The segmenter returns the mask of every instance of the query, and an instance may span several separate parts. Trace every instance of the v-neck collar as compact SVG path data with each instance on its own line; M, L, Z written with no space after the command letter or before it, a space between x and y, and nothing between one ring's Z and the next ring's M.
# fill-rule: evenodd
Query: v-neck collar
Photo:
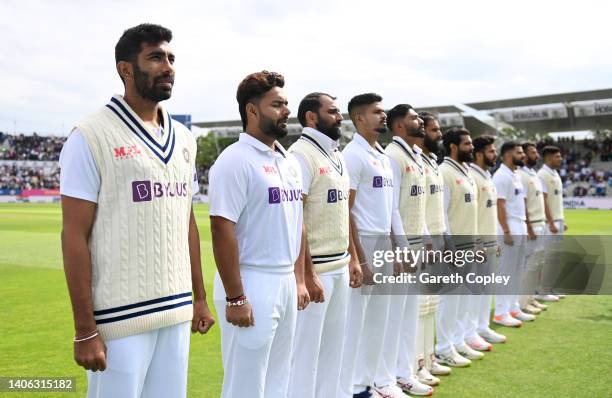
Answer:
M418 160L418 156L414 153L414 151L401 137L395 136L394 135L392 143L394 143L404 150L407 155L412 159L414 163L416 163L419 171L422 176L424 173L424 167L422 163Z
M145 125L141 118L135 113L120 95L114 95L106 106L127 126L149 149L151 152L165 164L169 162L172 156L175 144L175 132L170 115L161 107L161 112L163 120L163 135L159 137L151 132Z
M326 143L321 143L319 137L312 132L317 133L315 129L304 128L302 134L301 138L309 143L319 150L329 161L337 172L342 176L343 174L343 167L342 163L338 158L334 159L332 156L333 153L337 152L337 149L335 149L329 153L322 145ZM327 143L330 150L332 146L331 143Z
M455 168L463 174L471 185L475 184L474 183L471 177L468 173L470 169L468 169L456 161L449 157L445 157L444 162Z

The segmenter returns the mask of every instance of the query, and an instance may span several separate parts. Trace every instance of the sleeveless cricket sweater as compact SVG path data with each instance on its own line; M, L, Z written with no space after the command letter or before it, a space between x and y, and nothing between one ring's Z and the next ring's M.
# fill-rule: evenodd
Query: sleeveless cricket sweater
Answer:
M450 227L450 231L453 236L475 236L477 233L477 215L478 211L476 197L476 184L469 170L461 164L448 157L446 157L440 166L440 170L444 180L445 185L449 187L450 193L450 202L447 216ZM456 245L456 249L464 249L460 245Z
M535 227L539 227L544 226L546 221L545 214L545 207L541 181L536 172L532 169L523 167L517 170L523 185L526 190L526 195L527 211L530 224Z
M444 182L437 163L437 157L433 154L428 155L421 153L422 158L425 171L426 183L426 208L425 217L428 230L430 235L441 235L445 232L444 215L444 209L443 186Z
M552 217L554 221L560 221L564 219L564 214L562 190L563 186L561 178L557 172L545 166L543 166L537 173L538 177L545 183L547 192L546 202L548 205Z
M348 264L350 257L348 252L349 240L349 200L350 181L348 171L341 153L337 150L329 154L313 136L304 131L302 135L289 149L290 152L298 153L302 155L312 176L307 198L305 203L303 216L306 227L309 247L314 266L317 273L329 272L343 267Z
M425 229L426 195L425 197L426 181L423 161L419 155L413 151L405 141L395 136L393 140L385 149L386 154L395 161L399 168L401 176L400 187L399 210L404 231L410 244L417 244L422 243Z
M92 268L92 291L95 321L103 339L108 340L137 334L190 320L193 314L191 275L188 235L192 196L193 171L196 154L196 143L191 133L162 109L164 134L160 139L150 132L139 117L120 96L114 96L106 106L76 125L88 143L100 175L100 188L95 217L89 242Z
M497 246L497 226L498 222L497 217L497 193L495 185L492 180L491 174L474 164L470 164L471 175L476 183L477 207L477 233L481 240L484 247L493 247Z

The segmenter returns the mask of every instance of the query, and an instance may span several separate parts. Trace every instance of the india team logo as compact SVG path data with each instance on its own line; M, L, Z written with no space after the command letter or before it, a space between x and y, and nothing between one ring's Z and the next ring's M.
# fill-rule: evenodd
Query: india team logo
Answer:
M189 163L190 159L190 155L188 150L189 149L185 148L183 150L183 155L186 162Z

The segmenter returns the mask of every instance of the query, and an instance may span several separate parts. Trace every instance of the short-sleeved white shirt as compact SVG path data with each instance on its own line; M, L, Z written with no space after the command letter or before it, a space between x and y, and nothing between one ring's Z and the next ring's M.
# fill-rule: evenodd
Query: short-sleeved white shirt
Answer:
M100 174L95 163L90 147L81 132L76 128L68 138L64 144L59 158L60 170L60 194L62 195L97 203L101 183ZM197 177L197 173L194 165L192 189L194 197L199 191L199 186Z
M394 188L394 181L393 170L389 159L377 142L375 150L359 133L355 133L353 139L342 152L346 162L350 178L350 189L356 191L355 200L352 211L358 230L363 233L389 234L391 230Z
M240 266L266 270L270 272L292 272L299 253L301 241L303 204L302 199L302 178L300 165L294 156L276 142L274 150L247 133L241 133L238 141L224 150L213 165L209 174L209 189L210 215L222 217L234 222L238 246Z
M525 206L525 191L520 176L516 170L514 171L509 168L506 165L502 164L493 176L493 181L495 185L498 199L505 199L505 205L506 215L508 219L516 219L524 221L526 220Z

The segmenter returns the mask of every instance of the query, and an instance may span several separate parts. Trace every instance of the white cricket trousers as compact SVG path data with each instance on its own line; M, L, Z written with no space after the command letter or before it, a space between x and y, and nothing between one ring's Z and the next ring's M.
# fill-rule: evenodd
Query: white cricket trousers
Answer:
M495 316L503 315L512 311L516 311L520 310L518 299L521 286L525 263L525 246L527 229L526 224L523 220L510 218L507 221L509 229L513 239L513 245L509 246L504 243L503 232L499 238L499 242L501 249L499 272L500 276L509 276L510 278L507 286L499 286L497 290L495 309Z
M297 318L297 290L294 272L275 273L241 266L240 272L245 295L253 308L254 326L243 328L228 323L225 316L226 310L225 290L217 272L214 284L214 300L221 330L221 342L224 377L221 398L289 398L288 389L292 350Z
M491 308L493 300L494 289L493 285L488 285L483 288L483 294L480 295L478 306L478 317L476 323L469 331L466 337L468 341L473 339L476 337L475 333L485 332L490 328ZM498 272L499 262L499 258L497 254L497 246L486 248L486 255L487 257L486 262L478 266L484 266L484 273L490 274Z
M386 287L382 285L368 286L364 285L359 289L351 289L349 300L347 324L345 335L345 346L340 377L340 388L338 397L351 397L355 393L361 392L368 386L372 386L379 361L382 354L382 348L389 309L390 296L385 294ZM368 264L372 264L374 250L391 250L390 236L386 235L377 236L360 234L359 238L363 248ZM379 268L373 267L373 273L382 272L386 274L392 271L392 264Z
M519 304L523 309L533 298L539 281L542 268L544 264L545 246L544 225L534 226L533 229L536 236L536 240L531 240L527 239L525 245L526 256L525 263L525 271L523 275L523 292L527 293L520 296Z
M105 371L87 372L88 384L87 398L147 398L186 397L190 334L190 322L184 322L179 324L105 342L107 349L107 367Z
M560 252L562 244L564 231L564 220L556 220L555 225L559 231L555 234L551 232L549 225L545 226L544 234L546 235L545 242L545 249L544 262L540 279L540 285L538 288L538 294L548 294L552 293L556 279L559 273L561 258L561 254Z
M319 278L323 286L325 302L321 303L310 303L305 310L298 313L290 380L289 387L289 398L324 398L337 396L344 343L349 294L351 289L349 285L349 274L348 265L339 270L319 274Z

